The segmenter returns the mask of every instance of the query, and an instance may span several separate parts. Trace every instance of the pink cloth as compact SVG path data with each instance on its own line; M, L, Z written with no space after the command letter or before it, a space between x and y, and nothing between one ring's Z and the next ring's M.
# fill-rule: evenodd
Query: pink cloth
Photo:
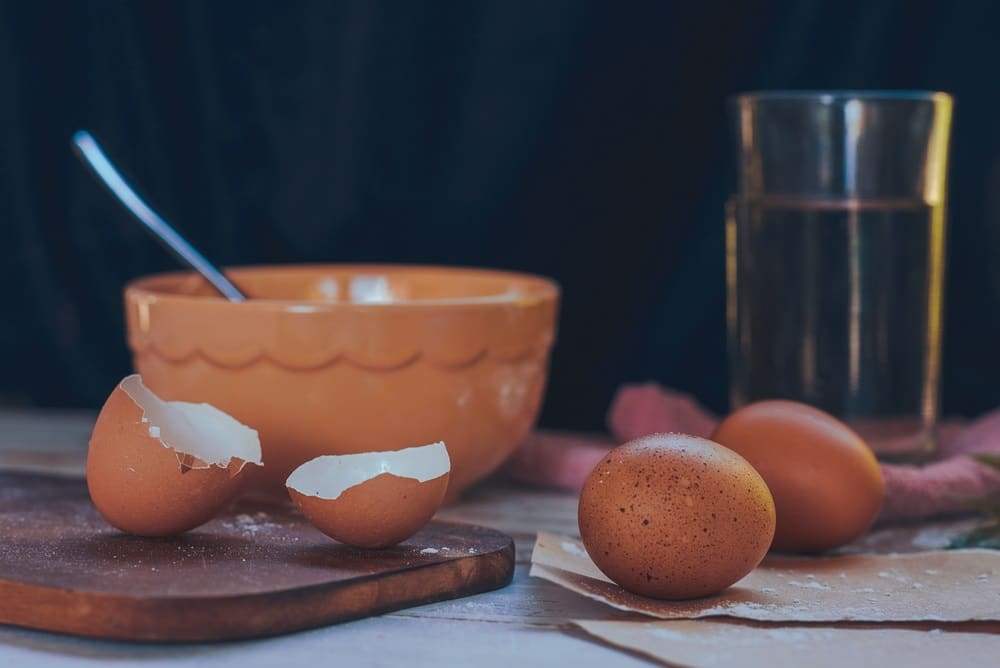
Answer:
M703 408L690 396L649 383L623 386L614 399L607 419L611 434L608 438L557 432L535 432L508 463L507 472L516 479L538 485L578 491L588 475L610 448L619 443L655 432L680 432L708 438L719 419ZM1000 408L966 425L958 420L941 424L941 454L937 461L922 466L881 464L886 486L886 499L879 518L880 522L910 521L969 512L969 501L1000 491L1000 473L970 458L973 453L1000 453Z

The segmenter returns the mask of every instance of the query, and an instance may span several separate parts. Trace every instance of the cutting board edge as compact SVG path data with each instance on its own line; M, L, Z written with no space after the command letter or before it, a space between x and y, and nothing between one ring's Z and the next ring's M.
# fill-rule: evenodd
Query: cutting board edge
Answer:
M515 551L513 539L506 535L506 544L498 549L452 560L424 565L378 578L359 579L347 585L335 582L321 585L198 600L162 598L140 599L104 594L88 594L88 604L80 605L79 592L0 579L0 601L9 601L27 597L32 602L19 610L0 606L0 624L81 637L142 643L165 643L176 644L231 641L282 635L393 612L421 605L465 597L502 588L512 581L515 569ZM455 587L429 586L406 597L382 602L377 602L378 591L408 579L415 572L430 574L451 571ZM209 607L198 611L203 614L232 614L252 608L258 609L249 624L245 615L234 628L214 628L210 634L196 619L177 613L195 602ZM297 608L316 606L322 607L322 612L282 618L283 601L298 596ZM150 621L154 618L180 620L175 627ZM47 615L45 610L58 609L58 614ZM90 602L99 603L96 613ZM16 590L19 597L10 596Z

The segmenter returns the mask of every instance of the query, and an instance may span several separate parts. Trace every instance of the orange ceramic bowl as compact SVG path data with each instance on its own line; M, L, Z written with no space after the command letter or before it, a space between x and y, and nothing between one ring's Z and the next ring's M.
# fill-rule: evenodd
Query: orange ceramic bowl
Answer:
M261 433L264 467L253 483L260 489L277 490L296 466L318 455L396 449L444 440L452 458L451 495L496 470L533 427L540 408L556 326L558 287L545 278L490 270L434 267L319 265L238 268L226 272L252 300L235 304L216 296L199 276L189 273L158 274L133 281L125 289L127 335L135 366L147 385L165 399L212 403Z

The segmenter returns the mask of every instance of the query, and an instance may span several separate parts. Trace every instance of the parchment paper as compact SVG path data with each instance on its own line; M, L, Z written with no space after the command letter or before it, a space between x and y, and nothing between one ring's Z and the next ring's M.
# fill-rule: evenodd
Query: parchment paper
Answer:
M988 550L931 551L906 554L876 555L859 554L827 557L796 557L768 556L762 565L733 586L713 597L679 602L658 601L627 592L609 580L596 568L578 539L540 532L532 556L531 574L616 608L665 619L686 619L720 616L775 622L827 622L850 621L880 622L1000 620L1000 553Z
M589 620L572 622L588 633L616 646L636 651L672 666L686 666L694 668L776 668L808 666L812 668L843 668L847 666L903 666L910 668L989 665L1000 656L1000 636L983 633L954 632L937 629L926 631L891 628L844 628L824 626L768 626L710 620L690 620L642 622Z

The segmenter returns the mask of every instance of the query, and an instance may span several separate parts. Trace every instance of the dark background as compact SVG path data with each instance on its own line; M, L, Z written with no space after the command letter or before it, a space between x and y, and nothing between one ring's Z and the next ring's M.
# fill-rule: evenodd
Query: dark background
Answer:
M97 407L130 366L123 339L120 290L127 278L176 266L70 156L69 137L79 127L89 128L162 213L210 257L223 264L365 261L483 265L542 273L556 278L566 291L543 423L570 428L598 428L617 384L650 378L689 391L717 410L726 405L722 207L731 184L726 95L751 88L906 88L947 90L956 96L943 400L946 413L974 414L1000 404L1000 233L1000 43L995 3L831 2L726 3L570 1L498 2L110 2L0 2L0 277L6 292L0 319L0 404Z

